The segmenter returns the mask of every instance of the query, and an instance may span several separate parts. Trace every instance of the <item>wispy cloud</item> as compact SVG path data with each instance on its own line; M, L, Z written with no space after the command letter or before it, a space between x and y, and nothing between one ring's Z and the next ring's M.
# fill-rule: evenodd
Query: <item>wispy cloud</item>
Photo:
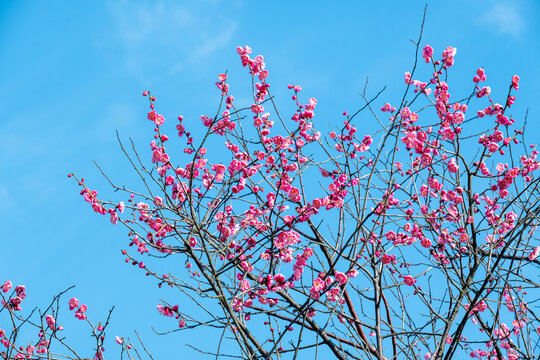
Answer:
M210 55L219 49L231 39L237 27L235 23L232 23L219 33L219 36L211 37L200 43L198 47L193 51L190 57L190 61L196 61L201 58Z
M497 4L488 9L479 19L480 25L482 25L485 29L494 31L500 34L509 35L518 38L522 34L525 29L525 19L522 13L516 4L508 3Z
M199 61L203 57L211 55L228 44L237 29L237 24L232 20L220 15L219 8L222 4L205 1L203 5L198 2L190 4L165 1L141 2L124 0L111 2L109 6L111 16L116 24L116 36L119 41L119 45L124 49L125 63L129 70L138 75L143 75L146 68L160 67L163 74L163 66L167 67L169 76L173 72L179 71L191 63Z

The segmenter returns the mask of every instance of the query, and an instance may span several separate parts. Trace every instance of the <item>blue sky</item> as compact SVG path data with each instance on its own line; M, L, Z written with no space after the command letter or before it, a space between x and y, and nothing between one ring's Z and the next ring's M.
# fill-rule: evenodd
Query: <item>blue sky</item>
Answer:
M188 121L198 121L199 115L215 112L219 95L214 86L218 74L228 69L231 87L240 101L251 85L235 51L236 45L250 45L256 54L264 54L276 100L288 102L287 83L301 84L305 96L318 98L317 119L323 124L341 121L340 113L358 109L366 76L371 94L388 85L382 101L397 102L403 87L403 73L412 68L414 48L410 40L417 38L424 6L422 2L387 1L383 3L350 1L332 2L261 2L208 0L193 2L159 1L61 1L3 2L0 6L0 101L3 111L0 121L0 226L2 233L0 257L0 282L7 279L27 286L29 295L27 308L47 302L54 294L71 285L78 285L71 293L89 306L89 316L97 321L104 318L109 307L116 305L110 335L130 336L138 328L157 358L177 353L179 348L193 359L202 356L183 345L201 343L194 333L182 333L181 340L154 336L148 324L164 329L175 326L159 316L154 306L169 293L158 291L154 283L124 264L119 250L127 245L126 232L93 213L78 194L79 188L65 176L71 171L86 178L89 185L107 196L113 193L91 161L96 160L112 178L128 185L133 177L116 141L115 129L125 139L132 137L140 150L147 150L151 129L146 119L147 101L140 93L149 88L158 99L157 110L170 120L182 113ZM459 49L449 82L463 83L468 92L476 68L484 67L494 94L502 103L512 74L522 76L514 115L521 120L529 108L528 141L538 142L540 106L538 102L540 71L537 65L540 54L540 7L536 1L506 2L445 1L429 3L422 44L430 44L438 55L448 44ZM83 324L69 324L75 329Z

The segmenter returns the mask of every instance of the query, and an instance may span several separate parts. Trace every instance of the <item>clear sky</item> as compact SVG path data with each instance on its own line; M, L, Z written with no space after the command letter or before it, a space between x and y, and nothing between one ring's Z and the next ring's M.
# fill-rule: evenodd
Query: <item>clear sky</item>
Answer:
M387 84L388 88L380 105L387 101L397 103L403 87L403 73L412 69L414 48L410 40L417 38L425 3L417 1L320 1L242 1L238 0L162 1L5 1L0 4L0 101L3 110L0 119L0 283L7 279L28 287L28 308L49 301L54 294L75 283L78 287L70 292L89 306L89 318L103 320L109 307L116 306L109 334L109 357L115 350L114 335L129 336L138 328L157 359L185 352L187 358L203 357L183 344L201 345L209 341L189 332L159 338L150 331L150 323L160 330L174 328L174 322L166 322L155 310L160 297L179 303L134 269L124 264L120 251L128 242L123 228L111 226L105 218L95 214L79 195L77 184L65 176L74 171L107 197L113 193L91 161L96 160L118 183L128 183L133 176L117 145L115 130L125 139L132 136L139 149L147 150L152 127L145 118L148 104L141 91L150 89L157 98L158 111L171 120L182 113L188 121L198 121L199 115L214 113L219 95L214 86L218 74L229 69L231 89L246 90L251 86L234 48L246 44L265 56L274 95L288 102L287 83L302 84L305 96L319 99L316 122L341 121L340 113L358 109L366 77L372 94ZM522 76L514 113L519 122L529 108L528 142L540 141L540 69L540 5L531 1L440 1L429 3L422 45L430 44L438 55L448 44L458 49L450 82L464 83L468 91L477 67L484 67L495 99L503 103L512 74ZM72 323L66 307L65 324L88 333L82 324Z

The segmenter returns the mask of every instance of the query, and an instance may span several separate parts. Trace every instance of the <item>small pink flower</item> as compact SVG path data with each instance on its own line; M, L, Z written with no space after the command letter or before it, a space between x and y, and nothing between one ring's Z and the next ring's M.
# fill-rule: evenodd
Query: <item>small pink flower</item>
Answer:
M423 48L423 55L422 55L424 58L426 63L429 63L431 58L433 54L433 49L431 46L427 45Z
M459 167L456 163L455 159L451 159L449 162L447 167L448 167L449 172L454 173L458 172L459 171Z
M251 106L251 111L256 114L261 113L265 112L264 111L264 107L261 105L257 105L255 104Z
M342 285L346 284L347 280L347 275L341 272L336 271L335 274L335 278L338 283Z
M18 297L22 298L20 299L25 299L26 297L26 287L23 285L18 285L15 289L15 291Z
M487 86L485 86L476 93L477 98L480 98L487 95L490 95L491 91L491 88Z
M405 83L408 84L412 83L411 82L411 74L408 72L407 71L404 75L405 79Z
M497 151L499 147L497 143L491 142L488 147L489 151L492 153Z
M148 119L152 121L158 126L163 125L165 120L162 114L157 114L154 109L153 111L149 112L147 116Z
M84 314L79 310L75 312L75 317L80 320L86 320L86 318L87 318L85 314Z
M55 320L53 316L49 315L46 316L46 321L49 326L51 330L54 330L55 326Z
M530 261L532 261L536 259L540 254L540 247L536 247L529 255L528 257Z
M386 254L382 256L381 260L383 263L384 264L388 264L395 260L395 255L390 255Z
M421 243L422 247L426 248L430 248L432 244L431 240L430 240L426 238L425 238L421 240Z
M79 306L79 300L74 297L72 297L69 301L69 310L73 310L75 308Z
M120 337L116 336L115 339L116 342L121 345L123 343L123 339Z
M325 286L325 282L321 278L317 278L313 280L313 285L311 289L311 292L318 292L324 290Z
M155 196L154 200L154 204L157 206L163 206L163 199L161 197L157 196Z
M2 290L5 294L6 293L12 288L12 282L9 280L7 280L2 286Z
M449 46L443 51L442 56L444 64L448 67L452 66L454 62L454 57L457 51L457 49L450 46Z
M486 77L485 72L483 68L479 68L477 71L477 76L474 77L473 80L476 83L482 82L486 80Z
M406 275L402 278L404 279L404 283L409 286L412 286L416 281L417 280L413 278L413 277L409 275Z
M112 209L109 211L110 215L110 222L113 224L117 224L118 218L118 217L117 213L113 210Z
M518 90L519 86L520 77L518 75L514 75L512 78L512 87L516 90Z

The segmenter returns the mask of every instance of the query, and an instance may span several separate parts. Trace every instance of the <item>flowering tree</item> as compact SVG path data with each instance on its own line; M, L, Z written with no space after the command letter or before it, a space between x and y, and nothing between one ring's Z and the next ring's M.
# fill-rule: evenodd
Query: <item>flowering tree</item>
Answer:
M342 359L451 359L466 354L478 359L533 359L539 355L540 320L531 301L538 295L538 285L530 275L538 269L540 202L537 149L524 143L522 120L515 120L511 113L520 77L514 76L504 94L492 94L483 68L470 77L472 92L453 96L446 78L453 64L457 49L448 46L439 57L427 44L421 54L433 75L423 81L415 79L417 64L406 74L404 96L393 105L364 95L365 105L353 114L343 113L342 124L324 136L316 130L316 98L303 99L300 85L289 85L295 110L287 120L270 94L269 74L262 56L252 57L249 46L237 48L242 64L253 77L252 103L237 105L225 74L219 75L217 85L221 97L217 112L187 126L179 115L174 138L155 106L156 98L145 90L151 108L147 117L152 126L151 158L121 146L144 190L131 190L110 180L113 189L127 195L114 201L105 200L76 176L83 197L96 212L127 228L130 249L122 251L127 261L158 282L178 290L178 297L168 299L156 307L163 316L177 319L169 325L180 332L205 326L219 333L218 340L210 351L213 356L270 359L324 356ZM11 315L13 330L0 330L0 337L6 348L3 359L52 357L48 344L55 338L62 343L54 317L60 306L76 310L76 317L86 321L85 308L74 298L58 306L58 299L40 315L38 344L24 349L16 345L20 306L25 290L19 286L10 294L11 283L4 283L3 310ZM185 273L159 272L160 262L173 257L185 263ZM95 358L102 358L104 326L89 323L97 341ZM371 134L361 133L358 123L370 120L379 124L379 130ZM116 340L128 354L133 344L118 336ZM201 309L194 313L179 305L190 301Z

